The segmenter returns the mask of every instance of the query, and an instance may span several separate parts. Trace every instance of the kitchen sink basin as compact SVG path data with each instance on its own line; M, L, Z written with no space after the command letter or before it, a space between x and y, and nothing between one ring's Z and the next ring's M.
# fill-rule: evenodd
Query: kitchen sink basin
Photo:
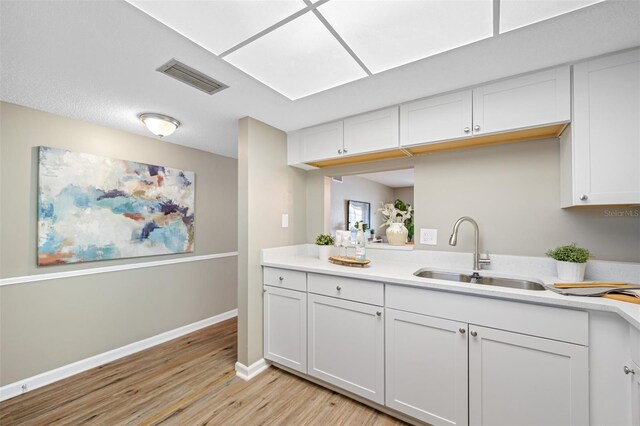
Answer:
M475 277L471 275L453 272L441 271L437 271L426 269L420 269L413 274L418 277L437 279L451 281L475 284L530 290L539 291L545 290L545 287L539 283L533 281L490 276L483 276Z

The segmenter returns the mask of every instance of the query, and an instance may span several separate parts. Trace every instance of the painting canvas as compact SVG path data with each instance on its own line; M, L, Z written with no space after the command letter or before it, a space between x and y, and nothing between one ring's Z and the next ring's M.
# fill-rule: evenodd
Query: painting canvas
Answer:
M154 255L192 252L194 247L194 213L195 173L171 168L103 157L47 147L39 147L38 201L38 265L52 265Z

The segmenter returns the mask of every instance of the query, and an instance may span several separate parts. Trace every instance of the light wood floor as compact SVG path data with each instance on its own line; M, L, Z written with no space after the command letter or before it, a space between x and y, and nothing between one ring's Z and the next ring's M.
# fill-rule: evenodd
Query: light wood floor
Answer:
M404 423L341 395L306 381L286 372L272 367L248 383L235 377L234 365L236 360L237 321L232 319L121 359L0 403L0 425L71 425L86 424L109 425L133 424L138 425L166 424L187 425L265 425L269 424L292 425L403 425Z

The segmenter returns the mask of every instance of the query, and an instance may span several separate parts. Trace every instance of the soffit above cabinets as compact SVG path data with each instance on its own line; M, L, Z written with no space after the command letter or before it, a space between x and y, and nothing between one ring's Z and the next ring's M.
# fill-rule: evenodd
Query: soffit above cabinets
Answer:
M582 8L605 0L360 0L210 0L192 1L126 0L131 4L291 100L298 99L419 60Z

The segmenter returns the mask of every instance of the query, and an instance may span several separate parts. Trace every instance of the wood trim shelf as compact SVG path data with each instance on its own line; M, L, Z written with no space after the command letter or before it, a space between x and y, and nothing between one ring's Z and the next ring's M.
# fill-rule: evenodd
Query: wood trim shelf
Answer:
M427 144L365 154L342 157L307 163L308 165L319 168L333 167L381 160L401 158L434 153L502 144L521 142L525 141L558 137L565 129L568 123L561 123L547 126L513 131L482 136L472 137L450 141Z

